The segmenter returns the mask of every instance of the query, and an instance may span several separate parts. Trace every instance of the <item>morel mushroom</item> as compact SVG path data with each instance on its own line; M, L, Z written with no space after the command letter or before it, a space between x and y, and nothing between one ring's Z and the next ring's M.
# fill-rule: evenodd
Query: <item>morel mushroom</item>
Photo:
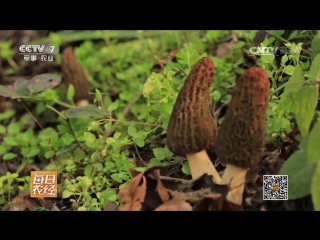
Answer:
M62 69L63 77L67 84L71 84L73 85L75 89L75 93L74 100L78 107L79 106L83 106L88 105L90 97L89 92L91 91L91 87L86 75L83 69L79 64L74 53L72 48L71 47L67 47L63 52L62 63Z
M236 204L241 205L243 196L244 184L247 170L258 163L263 153L264 149L266 133L266 112L268 104L269 87L270 83L267 74L265 70L259 67L255 67L247 70L237 81L236 85L233 90L231 101L224 119L220 127L216 140L215 151L221 162L226 163L226 168L220 184L230 184L230 191L227 196L227 200Z
M209 107L210 97L209 90L214 80L214 65L211 59L207 57L205 57L198 62L192 69L178 95L168 124L167 133L167 146L175 155L182 156L186 156L188 160L191 172L192 178L195 179L206 173L213 176L214 181L218 183L221 179L213 164L206 153L206 149L213 148L217 132L217 124L213 117Z

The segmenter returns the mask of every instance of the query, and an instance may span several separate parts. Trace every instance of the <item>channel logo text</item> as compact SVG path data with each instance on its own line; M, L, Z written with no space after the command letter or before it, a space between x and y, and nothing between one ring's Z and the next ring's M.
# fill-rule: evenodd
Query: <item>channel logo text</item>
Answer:
M21 45L19 48L19 54L57 54L59 51L59 46L57 45L51 44L47 44L45 45Z

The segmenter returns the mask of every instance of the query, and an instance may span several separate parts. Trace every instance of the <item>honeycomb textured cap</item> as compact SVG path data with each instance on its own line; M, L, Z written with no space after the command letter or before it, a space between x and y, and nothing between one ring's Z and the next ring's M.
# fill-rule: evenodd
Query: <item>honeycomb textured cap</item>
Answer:
M215 151L219 159L226 164L231 164L238 167L249 168L255 165L259 162L264 150L266 133L266 112L268 104L268 99L270 83L266 72L263 68L255 67L245 71L243 75L238 79L236 85L233 90L232 97L226 114L222 124L221 125L216 140Z
M214 79L215 70L214 65L211 59L207 57L200 60L192 69L178 95L170 118L167 130L167 146L175 155L183 156L186 154L199 152L205 149L213 148L214 142L217 132L217 124L212 115L209 106L210 98L209 91Z

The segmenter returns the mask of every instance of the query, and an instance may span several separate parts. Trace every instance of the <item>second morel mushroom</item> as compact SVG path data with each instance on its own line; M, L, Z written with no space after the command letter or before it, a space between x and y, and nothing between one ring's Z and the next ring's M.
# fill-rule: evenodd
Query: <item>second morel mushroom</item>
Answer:
M221 179L213 164L206 153L206 149L213 148L217 132L217 124L210 110L209 105L210 99L209 90L214 80L215 71L213 62L210 58L206 57L198 62L192 69L178 95L170 118L167 130L167 147L175 154L181 156L186 156L188 160L193 180L194 179L199 177L206 173L213 176L214 181L218 183Z
M63 77L67 84L72 84L74 87L75 91L74 100L78 107L79 106L83 106L88 105L90 97L91 86L85 73L81 65L78 63L75 55L72 48L69 46L63 51L62 62L62 69Z
M260 160L264 150L266 133L266 112L268 104L269 87L270 83L267 74L265 70L259 67L255 67L247 70L237 81L232 93L232 97L226 114L219 130L215 145L215 151L221 162L226 163L226 168L220 184L230 184L230 191L227 196L227 200L238 205L242 204L244 185L246 174L248 169L256 165Z

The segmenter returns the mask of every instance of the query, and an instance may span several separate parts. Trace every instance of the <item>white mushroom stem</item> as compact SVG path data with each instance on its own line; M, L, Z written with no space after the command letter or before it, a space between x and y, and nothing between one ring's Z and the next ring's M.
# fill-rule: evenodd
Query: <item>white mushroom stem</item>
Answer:
M240 205L242 204L243 195L245 179L246 179L247 168L241 168L230 164L226 164L226 168L222 177L222 179L220 183L222 185L229 185L230 189L229 193L227 194L226 199L230 202Z
M221 178L207 154L205 150L202 151L197 153L187 154L186 155L186 156L188 160L191 173L192 177L192 179L195 179L200 177L204 174L206 173L213 176L213 181L216 183L220 183L221 179Z

